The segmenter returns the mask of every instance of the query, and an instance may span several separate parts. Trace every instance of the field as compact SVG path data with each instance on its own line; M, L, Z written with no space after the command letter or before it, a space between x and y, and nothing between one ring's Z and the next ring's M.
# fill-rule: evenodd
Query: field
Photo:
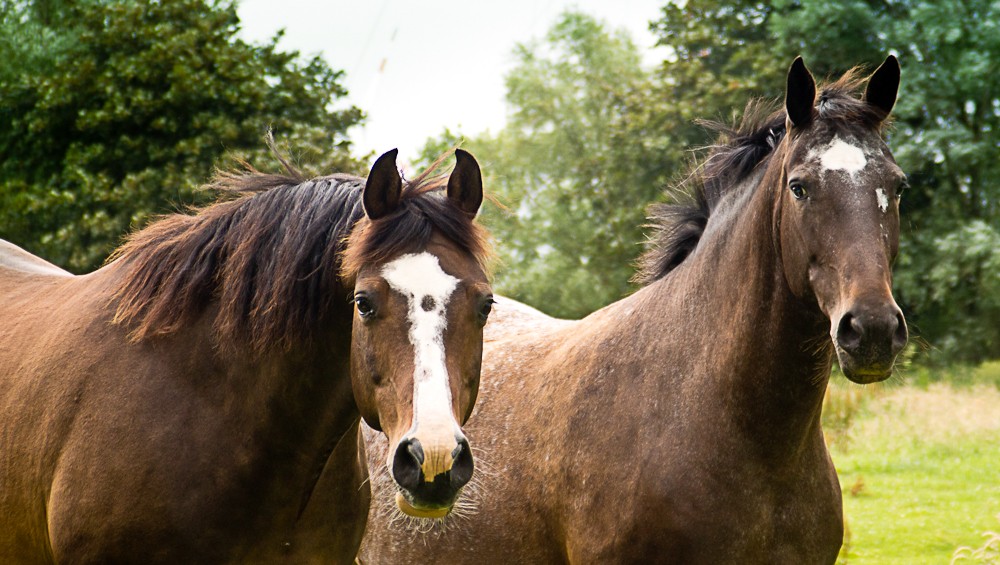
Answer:
M909 564L1000 563L1000 386L1000 363L980 367L977 372L948 379L951 384L927 381L926 376L908 377L910 384L860 388L835 375L824 411L824 424L843 490L847 534L839 563L849 564Z

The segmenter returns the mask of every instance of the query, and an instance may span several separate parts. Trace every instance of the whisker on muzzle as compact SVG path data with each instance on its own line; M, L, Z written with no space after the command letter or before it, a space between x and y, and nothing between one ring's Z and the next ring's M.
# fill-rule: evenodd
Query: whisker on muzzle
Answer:
M365 486L370 484L371 482L371 476L369 473L369 477L364 480L359 486L358 488L358 492L360 492Z
M481 494L488 491L488 483L498 475L498 471L492 466L485 450L473 447L475 470L471 479L461 490L449 514L441 518L417 518L403 513L394 500L399 487L392 478L389 468L385 465L373 465L369 471L369 481L372 490L373 510L373 519L388 525L388 529L422 539L423 543L429 543L430 539L448 532L477 514L481 506Z

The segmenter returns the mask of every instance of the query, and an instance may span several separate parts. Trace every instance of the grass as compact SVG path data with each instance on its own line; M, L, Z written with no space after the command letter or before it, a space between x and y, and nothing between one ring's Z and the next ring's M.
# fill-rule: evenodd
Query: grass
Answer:
M847 538L839 562L846 564L937 564L960 563L997 563L997 532L1000 512L1000 389L992 383L1000 383L1000 366L1000 362L985 368L990 379L971 379L986 384L957 385L935 381L923 386L860 387L846 383L842 377L834 378L824 409L824 424L843 489Z
M977 548L966 546L960 547L954 554L952 560L952 564L967 561L982 563L1000 563L1000 533L994 531L990 531L983 534L986 539L985 543L981 546ZM996 517L1000 520L1000 514Z
M972 377L971 382L978 383L991 383L1000 388L1000 360L987 362L972 370Z

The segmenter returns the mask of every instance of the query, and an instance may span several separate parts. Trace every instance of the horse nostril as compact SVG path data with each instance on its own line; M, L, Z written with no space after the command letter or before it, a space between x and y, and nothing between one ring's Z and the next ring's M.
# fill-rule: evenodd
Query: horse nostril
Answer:
M419 467L423 464L425 457L420 441L414 438L409 440L408 441L407 450Z
M860 347L862 336L862 326L855 316L850 313L846 313L841 319L838 325L837 336L837 340L840 347L847 351L855 351Z
M393 458L392 471L393 478L402 487L409 490L416 489L423 480L423 473L421 467L424 460L424 453L419 440L412 438L402 440L398 445Z
M459 440L458 445L452 453L453 463L450 473L451 484L456 490L468 483L472 476L474 465L471 449L466 439L463 437Z
M896 312L896 318L897 326L893 333L892 344L893 354L897 353L904 348L908 340L908 330L903 316L901 312Z

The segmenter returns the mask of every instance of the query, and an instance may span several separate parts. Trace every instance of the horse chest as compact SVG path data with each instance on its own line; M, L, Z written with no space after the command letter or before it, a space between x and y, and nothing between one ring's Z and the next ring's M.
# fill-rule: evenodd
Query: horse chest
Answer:
M567 561L573 563L790 563L833 563L841 546L842 530L838 516L826 516L834 520L821 524L781 507L734 507L721 508L713 516L684 516L669 509L638 513L610 511L607 520L591 520L568 529L578 532L567 542ZM823 515L822 506L812 510ZM599 527L598 522L604 522L607 527Z
M566 560L575 563L715 563L728 562L751 563L826 563L835 561L842 541L842 517L839 488L832 470L814 463L780 472L735 461L706 461L693 465L688 455L683 465L671 465L666 458L635 475L632 483L620 488L571 493L575 501L567 504L574 509L563 525L567 533Z

